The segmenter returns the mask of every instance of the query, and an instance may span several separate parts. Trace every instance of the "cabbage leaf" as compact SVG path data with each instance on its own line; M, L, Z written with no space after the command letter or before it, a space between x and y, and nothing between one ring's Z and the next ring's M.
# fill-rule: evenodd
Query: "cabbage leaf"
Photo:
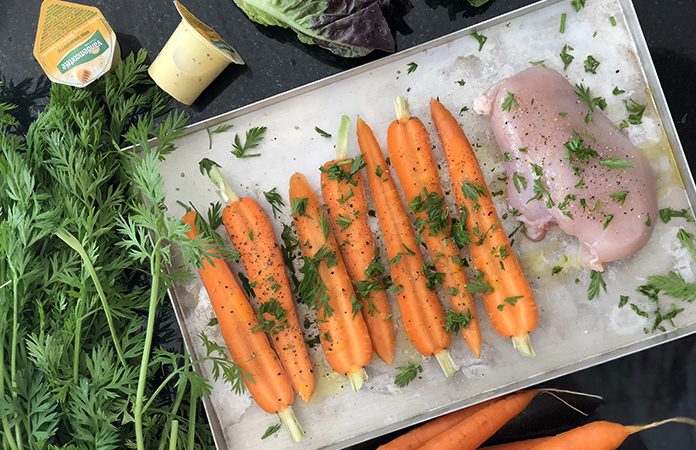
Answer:
M392 7L388 1L372 0L234 0L239 7L253 21L266 26L270 25L291 28L302 42L308 44L315 44L343 57L355 58L364 56L374 50L393 52L395 48L394 39L382 9L387 10ZM396 0L403 2L399 7L400 11L405 14L413 7L408 0Z

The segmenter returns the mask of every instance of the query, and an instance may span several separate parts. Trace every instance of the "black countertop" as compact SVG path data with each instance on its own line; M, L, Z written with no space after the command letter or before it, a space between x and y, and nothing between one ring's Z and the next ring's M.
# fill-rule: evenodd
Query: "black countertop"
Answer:
M191 114L191 123L203 120L382 57L385 53L375 53L356 60L343 59L317 47L301 44L291 30L268 28L253 23L229 0L186 0L184 5L201 20L212 27L239 51L248 65L228 67L191 107L182 107ZM696 336L691 336L555 380L551 385L603 395L606 402L596 410L593 419L606 419L626 424L650 422L677 415L696 417ZM696 3L692 0L634 0L634 4L681 140L692 168L696 163L696 85L693 81L696 75ZM0 100L20 105L13 113L25 126L47 101L49 84L32 54L40 5L40 0L2 0L3 12L0 16L0 79L5 83ZM464 0L413 0L414 8L404 19L395 23L397 51L406 49L479 22L532 3L527 0L492 0L481 8L473 8ZM123 47L144 48L155 56L181 19L170 0L133 1L78 1L98 7L118 34ZM696 431L684 425L667 425L629 437L621 449L678 450L696 450ZM362 449L374 448L379 444L375 441L358 447ZM587 0L590 8L593 0Z

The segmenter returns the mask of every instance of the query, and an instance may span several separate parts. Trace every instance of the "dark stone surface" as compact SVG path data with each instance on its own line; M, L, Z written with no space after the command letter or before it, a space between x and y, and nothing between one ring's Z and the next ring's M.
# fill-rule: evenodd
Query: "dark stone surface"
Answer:
M314 46L301 45L291 30L263 27L253 23L229 0L186 0L185 6L232 44L244 58L247 65L229 67L188 111L194 123L379 58L386 54L376 53L357 60L342 59ZM696 336L692 336L555 380L550 385L604 395L605 403L596 409L592 419L608 419L626 424L650 422L677 415L696 417ZM696 73L696 3L692 0L634 0L635 6L690 165L694 168L696 136L696 91L694 80ZM6 83L0 100L20 105L15 114L25 125L47 101L48 84L32 53L40 5L38 0L2 0L0 19L0 79ZM473 8L464 0L413 0L414 8L404 19L395 23L397 52L531 3L527 0L494 0L480 8ZM159 51L180 20L170 0L83 1L79 2L99 7L124 44L144 47L154 55ZM629 438L621 449L678 450L696 450L696 431L686 425L667 425ZM542 400L533 405L532 412L546 409ZM375 441L355 448L365 449L375 448L379 443ZM557 426L550 416L549 428ZM594 0L586 0L589 8Z

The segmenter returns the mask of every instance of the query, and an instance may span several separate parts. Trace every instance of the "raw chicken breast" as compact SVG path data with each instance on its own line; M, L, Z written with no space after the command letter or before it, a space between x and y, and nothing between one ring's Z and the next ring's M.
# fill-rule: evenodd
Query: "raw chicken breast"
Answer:
M490 117L497 143L504 154L508 181L509 206L520 211L529 239L540 240L552 224L557 223L567 233L577 237L580 241L579 260L586 268L601 271L606 263L633 255L645 245L652 234L654 222L657 218L657 195L654 174L646 157L596 108L591 122L584 123L590 107L574 93L574 88L558 71L536 66L496 83L474 102L476 111Z

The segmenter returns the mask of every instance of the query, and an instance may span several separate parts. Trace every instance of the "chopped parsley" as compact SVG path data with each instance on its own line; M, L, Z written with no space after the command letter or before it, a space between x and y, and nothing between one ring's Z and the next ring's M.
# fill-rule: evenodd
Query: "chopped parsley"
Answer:
M448 312L445 318L446 322L444 329L446 331L448 331L456 335L460 330L464 329L468 329L473 318L472 312L468 308L466 312L462 311L458 314L453 311Z
M584 68L585 72L589 73L596 74L596 70L600 64L600 62L595 59L592 55L588 55L587 59L584 62Z
M500 108L504 111L510 111L514 104L514 106L515 110L519 108L519 104L517 100L515 98L515 94L508 91L507 92L507 96L503 102Z
M412 381L421 373L424 371L421 365L415 365L410 361L407 366L400 366L396 368L401 372L395 377L395 383L398 387L403 388L407 386Z
M475 32L471 35L478 41L479 45L478 49L479 53L482 49L484 45L487 40L487 36L481 35L477 32Z
M572 51L575 49L566 44L563 48L560 54L561 59L564 64L564 70L567 70L567 68L574 58L574 56L568 53L568 51Z
M588 300L592 300L598 297L601 289L606 293L607 292L606 285L603 279L601 271L592 270L590 274L590 284L588 290Z
M408 65L407 74L411 74L412 73L418 68L418 64L417 64L414 62L409 62Z

